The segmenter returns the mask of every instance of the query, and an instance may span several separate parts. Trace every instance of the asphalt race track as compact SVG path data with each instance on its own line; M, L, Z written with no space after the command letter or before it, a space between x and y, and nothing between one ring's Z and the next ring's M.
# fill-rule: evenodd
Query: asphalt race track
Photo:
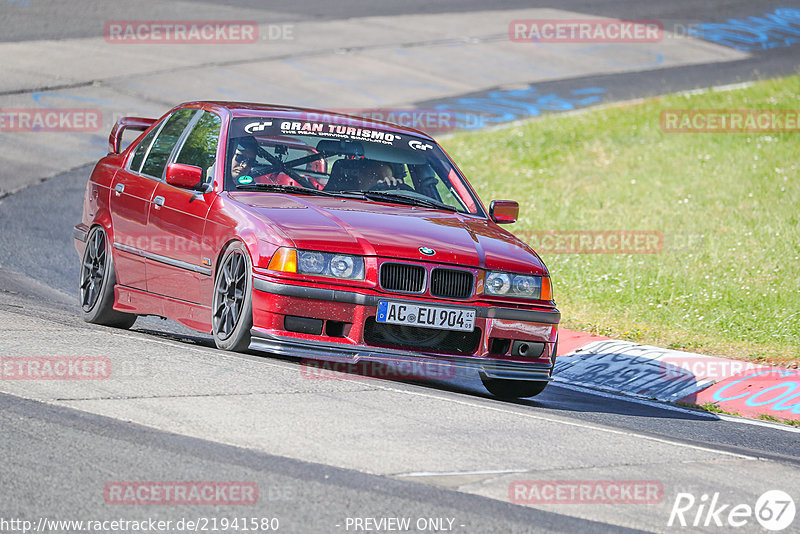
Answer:
M740 527L718 526L705 513L712 498L729 507L717 517L723 522L734 505L754 507L766 490L781 490L800 501L800 429L637 401L555 384L535 399L504 403L486 394L477 376L422 382L373 378L355 374L318 378L298 359L260 354L232 354L215 350L212 339L156 317L140 318L129 332L89 325L80 320L76 298L79 261L72 242L72 226L79 221L85 184L95 161L104 154L111 116L131 113L158 116L182 100L226 97L328 107L415 106L457 110L486 101L473 111L492 111L498 92L527 91L528 112L507 119L528 119L539 95L558 94L577 108L599 103L794 73L800 68L800 44L747 50L701 40L682 40L629 51L612 61L613 51L588 51L590 58L547 47L526 64L514 64L522 53L501 40L509 20L566 11L591 16L661 20L666 28L760 16L794 5L775 2L676 2L570 1L555 6L508 0L485 5L477 1L335 2L311 0L288 3L251 0L159 2L1 0L0 61L6 74L0 84L0 108L17 108L78 103L104 110L104 128L94 133L0 133L0 356L82 356L107 358L119 372L102 381L0 381L0 532L23 532L22 519L45 532L89 532L89 528L50 525L50 520L172 520L171 532L195 531L185 521L211 524L224 518L278 518L278 532L555 532L682 531L678 523L667 525L679 494L691 494L697 502L684 516L695 532L763 532L755 516ZM180 58L150 50L120 51L126 61L85 56L87 50L102 49L105 21L134 19L253 20L261 24L293 25L297 39L252 53L231 47L232 58L207 58L195 47ZM258 486L255 504L118 505L103 492L112 484L137 481L244 482ZM636 481L660 487L653 502L633 504L530 504L513 497L517 481ZM390 82L402 72L415 82L399 88ZM408 518L410 528L392 528L388 518ZM421 76L421 65L438 66ZM489 113L489 126L501 120ZM785 532L797 531L798 519Z

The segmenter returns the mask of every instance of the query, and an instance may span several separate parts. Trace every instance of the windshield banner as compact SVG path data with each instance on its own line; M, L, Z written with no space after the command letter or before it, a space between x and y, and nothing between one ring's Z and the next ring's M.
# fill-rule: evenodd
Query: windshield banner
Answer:
M368 127L369 123L356 118L350 119L343 118L334 122L325 122L313 120L296 120L249 118L240 118L234 120L231 125L230 137L250 136L305 135L335 139L341 139L363 141L399 147L408 148L409 141L402 135Z

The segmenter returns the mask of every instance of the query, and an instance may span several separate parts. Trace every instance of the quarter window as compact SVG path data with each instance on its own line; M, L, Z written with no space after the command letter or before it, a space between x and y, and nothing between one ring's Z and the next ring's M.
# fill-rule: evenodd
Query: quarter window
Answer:
M143 160L151 144L153 139L159 130L161 125L157 125L145 136L134 151L134 155L131 161L130 170L137 173L140 172Z

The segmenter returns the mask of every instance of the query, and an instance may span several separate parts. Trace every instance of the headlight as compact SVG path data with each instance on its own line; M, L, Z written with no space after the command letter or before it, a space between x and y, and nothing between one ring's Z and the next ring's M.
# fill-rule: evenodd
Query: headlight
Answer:
M495 296L505 296L537 300L551 300L552 296L549 277L533 276L499 272L489 272L486 277L485 284L485 294Z
M325 270L326 262L323 254L309 251L304 251L299 254L299 260L298 271L302 273L311 274L321 274Z
M319 276L331 277L343 279L363 280L365 271L364 259L359 256L343 255L312 251L297 250L281 246L273 255L268 268L272 270Z
M357 256L343 255L301 250L298 253L298 273L347 279L360 280L364 278L364 261L362 257Z
M345 278L352 278L357 269L356 263L354 257L338 255L331 258L329 264L331 273L336 277Z
M511 287L511 277L509 274L497 272L492 272L487 276L486 283L486 289L487 293L499 295L507 294Z

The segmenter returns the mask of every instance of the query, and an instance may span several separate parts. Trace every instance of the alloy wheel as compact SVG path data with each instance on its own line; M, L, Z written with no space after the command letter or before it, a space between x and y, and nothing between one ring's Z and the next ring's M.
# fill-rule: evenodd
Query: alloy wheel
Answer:
M213 318L215 331L222 340L228 338L236 327L242 314L247 286L247 265L242 252L236 251L229 256L223 265L215 287L215 302Z
M82 307L84 311L90 311L96 304L101 291L106 271L106 260L105 233L97 229L91 236L87 245L82 265L80 291Z

